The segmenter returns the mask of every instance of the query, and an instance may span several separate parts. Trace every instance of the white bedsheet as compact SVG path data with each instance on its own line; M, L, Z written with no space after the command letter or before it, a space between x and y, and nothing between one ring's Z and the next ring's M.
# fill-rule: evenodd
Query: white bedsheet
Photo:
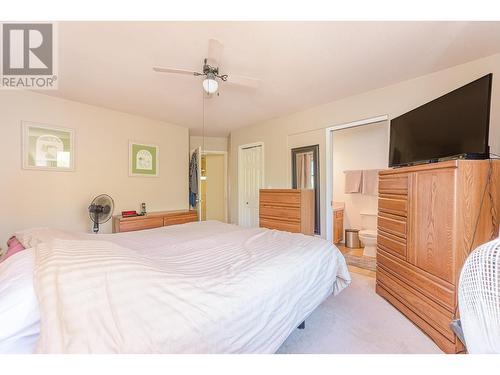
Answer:
M37 282L37 290L42 301L42 320L47 325L42 324L42 336L39 347L39 352L100 352L239 353L274 353L296 326L302 321L332 292L337 293L349 284L350 278L344 259L336 247L319 238L258 228L246 229L213 221L209 221L113 235L58 234L49 230L40 229L37 233L31 232L30 239L59 237L67 239L54 241L50 246L39 246L39 259L38 268L41 282ZM75 301L74 294L83 284L90 297ZM52 266L57 258L57 268Z
M33 352L40 331L39 326L40 321L38 304L33 287L33 249L27 249L8 258L0 264L0 353L4 354L15 353L27 354Z

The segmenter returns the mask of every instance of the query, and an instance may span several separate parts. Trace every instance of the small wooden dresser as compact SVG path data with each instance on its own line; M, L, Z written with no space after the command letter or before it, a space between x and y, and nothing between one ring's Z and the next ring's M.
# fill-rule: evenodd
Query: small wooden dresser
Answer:
M198 221L198 216L197 211L191 210L178 210L174 211L151 212L143 216L139 216L124 218L121 215L113 216L113 233L133 231L157 228L159 227L180 224Z
M498 228L500 208L500 161L489 161L459 160L386 170L379 173L379 187L376 292L386 299L431 337L445 353L455 353L462 350L463 346L448 326L457 311L457 289L461 268L470 251L479 245L498 236Z
M260 227L310 235L314 235L315 202L314 189L261 189L259 201L259 219Z

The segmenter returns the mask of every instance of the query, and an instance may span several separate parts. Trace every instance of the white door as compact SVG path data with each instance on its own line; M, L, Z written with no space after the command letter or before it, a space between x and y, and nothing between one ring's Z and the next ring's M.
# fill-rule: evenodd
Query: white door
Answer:
M197 180L197 193L196 198L195 205L193 208L197 210L198 214L198 220L201 221L202 216L201 191L201 147L199 147L192 150L190 156L190 161L192 160L192 156L196 153L197 157L197 166L196 170L198 175L194 178ZM190 207L192 207L191 204L191 200L190 203Z
M257 227L259 224L259 190L263 185L263 154L262 145L254 145L246 147L244 145L239 151L239 225L247 227Z

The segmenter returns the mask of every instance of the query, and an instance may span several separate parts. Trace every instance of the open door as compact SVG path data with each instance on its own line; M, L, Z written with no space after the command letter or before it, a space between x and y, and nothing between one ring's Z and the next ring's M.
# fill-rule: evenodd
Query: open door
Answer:
M196 210L198 213L198 221L201 221L202 215L201 184L201 146L191 150L190 156L189 171L189 203L190 209Z

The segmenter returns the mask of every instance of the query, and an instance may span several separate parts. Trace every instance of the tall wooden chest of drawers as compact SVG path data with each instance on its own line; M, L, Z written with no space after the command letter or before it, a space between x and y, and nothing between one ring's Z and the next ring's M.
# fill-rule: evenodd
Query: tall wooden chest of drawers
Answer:
M487 161L459 160L381 171L379 175L379 192L376 289L378 294L385 298L430 336L442 350L448 353L455 353L462 350L463 346L448 326L455 315L457 304L457 287L461 268L470 250L498 235L500 208L500 161Z
M310 235L314 235L315 202L314 189L261 189L259 199L259 219L260 227L298 233Z

